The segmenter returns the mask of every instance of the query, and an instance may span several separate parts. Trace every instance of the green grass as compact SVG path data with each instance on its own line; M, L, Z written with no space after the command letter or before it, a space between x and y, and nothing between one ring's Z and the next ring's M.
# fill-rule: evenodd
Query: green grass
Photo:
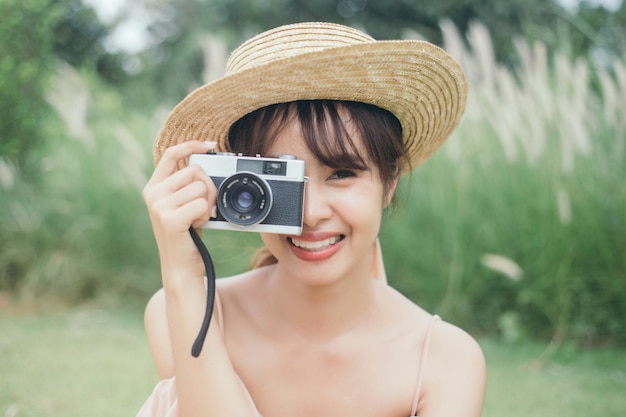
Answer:
M75 417L92 416L134 416L154 385L156 374L153 369L143 331L141 314L90 309L75 310L46 314L29 315L0 314L0 412L0 416L38 417L53 416Z
M0 416L38 417L55 416L88 416L93 417L134 416L156 382L143 331L141 313L137 310L76 308L47 314L0 313ZM562 346L553 354L546 356L546 345L526 341L514 344L489 339L481 341L488 362L488 389L483 417L531 417L550 416L586 417L592 416L619 417L626 415L626 351L611 349L579 350L569 345Z
M576 417L591 416L616 417L626 415L626 351L610 349L579 350L569 346L563 346L548 360L543 360L547 346L535 343L506 344L490 340L483 340L481 344L486 356L488 368L488 387L483 417L505 416L510 417L552 417L561 416Z

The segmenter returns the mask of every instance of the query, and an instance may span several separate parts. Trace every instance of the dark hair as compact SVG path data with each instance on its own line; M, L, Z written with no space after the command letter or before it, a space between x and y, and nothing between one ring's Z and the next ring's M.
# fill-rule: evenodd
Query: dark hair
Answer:
M323 164L332 168L347 169L366 169L368 160L376 166L385 192L399 177L402 171L402 164L409 163L402 140L402 129L399 120L390 112L373 105L358 102L323 100L308 100L276 104L265 107L250 113L240 119L231 126L228 139L231 151L245 155L265 155L280 132L296 117L301 127L306 144L315 157ZM265 248L261 248L252 257L250 267L255 268L276 263L276 258ZM363 144L367 155L360 155L355 140L349 133L345 122L350 122Z
M333 168L367 169L367 161L371 161L377 168L385 190L398 178L402 170L402 164L408 162L402 140L402 128L397 118L388 111L369 104L354 102L323 100L306 100L271 105L252 112L240 119L231 126L229 133L229 144L233 152L248 155L265 155L274 140L284 127L296 117L301 126L304 138L310 151L323 164ZM367 155L360 155L354 138L351 137L345 125L348 120L362 140Z

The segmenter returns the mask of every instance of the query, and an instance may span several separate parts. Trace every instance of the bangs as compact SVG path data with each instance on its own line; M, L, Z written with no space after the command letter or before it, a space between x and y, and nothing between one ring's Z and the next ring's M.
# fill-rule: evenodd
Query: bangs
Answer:
M352 118L339 102L323 101L317 101L300 101L295 103L295 111L308 147L313 154L322 164L332 168L344 168L358 170L366 170L368 166L367 162L363 157L346 126Z
M308 148L319 162L334 169L367 170L374 166L378 169L382 181L388 184L400 175L402 161L406 161L406 156L402 141L402 129L399 120L389 112L375 106L363 103L326 100L303 100L271 105L255 111L245 116L232 125L229 134L229 144L232 151L246 155L260 155L265 156L279 134L294 121L299 122L304 140Z
M341 104L332 101L313 100L284 103L268 106L246 115L232 126L229 135L229 145L234 152L246 155L265 155L280 132L295 120L299 122L305 142L312 153L321 163L332 168L367 169L367 162L359 153L354 140L349 133L340 114Z

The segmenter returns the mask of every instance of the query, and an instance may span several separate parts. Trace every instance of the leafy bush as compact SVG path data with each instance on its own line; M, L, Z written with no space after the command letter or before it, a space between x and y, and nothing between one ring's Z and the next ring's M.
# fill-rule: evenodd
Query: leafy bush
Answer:
M99 98L100 108L107 119L93 118L90 126L75 119L66 119L68 129L59 122L46 125L47 145L38 150L37 170L32 173L21 171L4 161L5 186L0 188L0 232L4 238L0 241L0 288L21 294L22 298L34 300L46 298L72 301L88 299L111 292L114 296L132 293L145 294L144 280L136 278L155 268L154 247L138 189L144 183L148 150L140 146L129 131L120 123L112 122L116 117L101 104L112 100L115 107L123 108L117 96L101 94ZM81 100L82 92L66 83L58 90L66 97L57 104L67 110L68 118L87 113L76 106L86 105L88 100ZM72 73L66 71L61 79L66 81ZM92 128L98 131L98 140L94 139Z
M10 291L23 302L39 303L57 301L73 303L99 298L122 302L144 300L160 286L157 252L141 192L152 170L151 145L162 120L153 117L154 109L148 105L131 112L125 107L126 100L123 94L104 86L89 72L79 73L69 65L60 65L45 96L60 117L42 126L47 142L37 152L38 158L32 170L24 171L7 159L0 159L0 291ZM260 242L255 235L239 236L225 235L210 245L218 274L225 275L239 272Z

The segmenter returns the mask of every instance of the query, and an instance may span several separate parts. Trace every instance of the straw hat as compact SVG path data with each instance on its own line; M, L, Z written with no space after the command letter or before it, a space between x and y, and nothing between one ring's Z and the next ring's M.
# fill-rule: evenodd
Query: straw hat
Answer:
M228 133L231 125L246 114L268 105L298 100L326 99L368 103L388 110L398 118L402 126L404 143L413 168L424 161L447 139L459 121L466 105L467 89L465 77L460 65L442 49L426 41L377 41L364 33L350 27L327 23L300 23L276 28L262 33L244 43L232 53L227 64L226 75L193 91L174 108L158 134L154 148L154 159L157 164L167 147L189 140L217 141L217 151L228 151Z

